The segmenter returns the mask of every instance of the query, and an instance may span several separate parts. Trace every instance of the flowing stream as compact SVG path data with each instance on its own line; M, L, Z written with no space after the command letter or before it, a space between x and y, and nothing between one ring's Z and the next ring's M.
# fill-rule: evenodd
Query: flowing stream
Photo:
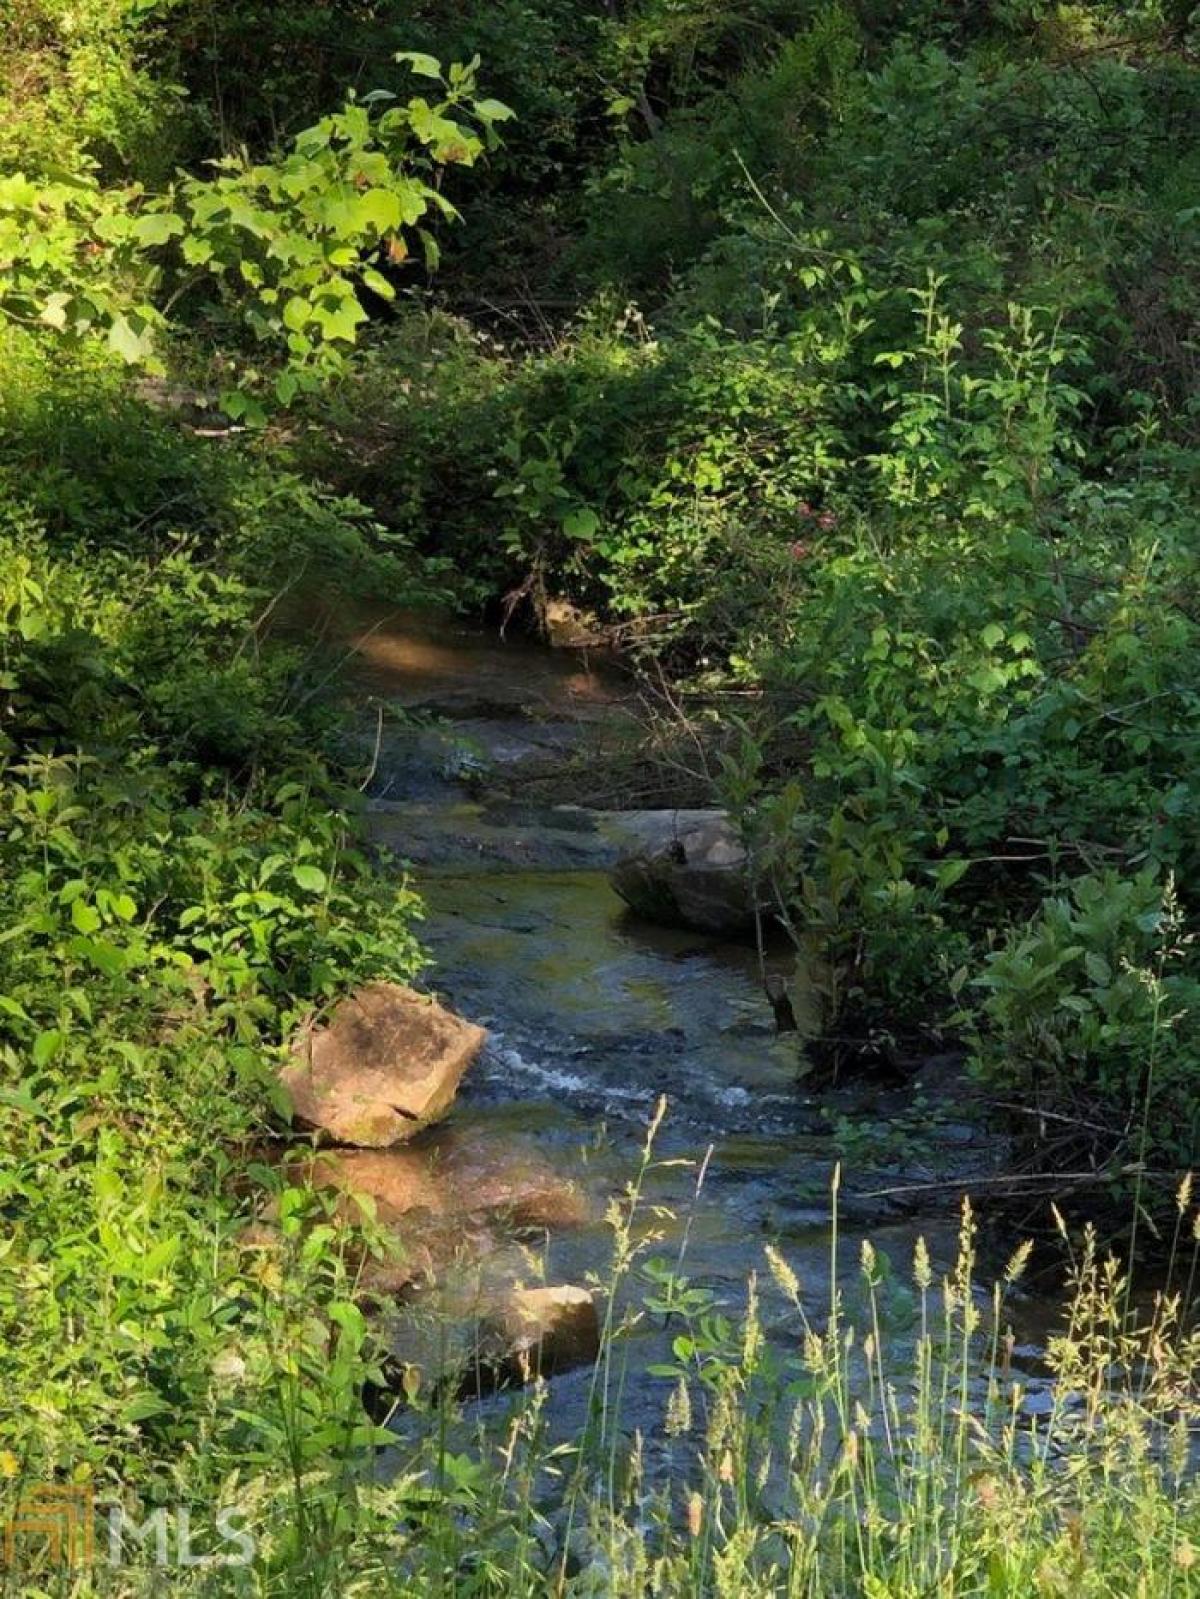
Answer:
M862 1238L890 1257L898 1286L908 1281L915 1238L924 1235L937 1269L951 1266L958 1236L954 1177L984 1174L1003 1159L1004 1143L973 1120L954 1066L939 1060L902 1088L864 1081L817 1092L800 1082L797 1035L777 1037L754 948L635 921L609 885L608 868L639 826L639 815L529 803L520 796L522 762L561 758L611 729L631 691L625 678L579 654L508 640L458 620L377 613L362 618L354 633L356 713L376 759L369 793L372 836L398 853L429 908L422 935L435 960L428 982L455 1010L488 1026L490 1037L439 1137L527 1141L588 1191L592 1222L549 1231L538 1250L547 1283L604 1283L613 1243L603 1212L635 1171L660 1095L667 1102L637 1228L655 1239L645 1258L667 1260L734 1317L745 1302L748 1273L758 1270L767 1333L795 1341L795 1323L763 1268L762 1244L775 1242L799 1274L816 1320L828 1301L833 1263L830 1189L836 1162L842 1163L837 1266L852 1314ZM623 1344L627 1368L621 1422L653 1436L669 1386L646 1369L667 1358L677 1327L644 1314ZM564 1436L580 1427L588 1386L587 1372L561 1374L551 1385L550 1418ZM635 1270L617 1311L637 1303L647 1284ZM770 950L769 961L789 970L795 957L787 948ZM904 1342L902 1307L895 1335Z

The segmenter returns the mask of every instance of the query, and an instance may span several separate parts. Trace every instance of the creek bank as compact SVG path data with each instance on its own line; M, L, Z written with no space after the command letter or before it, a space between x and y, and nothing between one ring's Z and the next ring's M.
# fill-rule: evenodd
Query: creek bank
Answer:
M527 1140L550 1171L575 1183L587 1213L573 1226L547 1215L533 1262L512 1218L450 1209L438 1178L428 1226L457 1229L462 1247L405 1289L388 1334L398 1359L420 1323L455 1319L429 1286L458 1294L454 1280L482 1276L494 1287L608 1283L613 1238L603 1214L635 1169L658 1097L669 1102L634 1225L644 1262L672 1261L723 1315L737 1316L761 1242L784 1246L816 1307L832 1292L834 1270L854 1279L860 1242L869 1235L903 1278L918 1235L925 1238L936 1270L950 1270L957 1248L957 1200L963 1186L1004 1168L1008 1144L973 1113L969 1084L943 1061L902 1086L862 1080L810 1091L803 1080L803 1033L779 1037L753 943L640 919L614 894L609 875L621 856L718 815L705 809L615 811L537 802L525 775L604 743L627 712L629 684L593 658L499 640L460 621L374 623L354 685L364 761L371 762L368 828L382 859L410 875L428 907L423 931L438 995L489 1033L445 1121L421 1140ZM670 1361L673 1331L644 1316L640 1268L617 1287L612 1316L630 1319L624 1343L626 1422L656 1436L665 1390L650 1368ZM820 983L784 941L768 941L764 967L784 982L804 1022L820 1011ZM555 1376L547 1414L554 1435L569 1440L586 1422L590 1375L575 1369ZM763 1275L758 1289L772 1337L794 1338L791 1310ZM831 1257L832 1185L839 1170L837 1256Z

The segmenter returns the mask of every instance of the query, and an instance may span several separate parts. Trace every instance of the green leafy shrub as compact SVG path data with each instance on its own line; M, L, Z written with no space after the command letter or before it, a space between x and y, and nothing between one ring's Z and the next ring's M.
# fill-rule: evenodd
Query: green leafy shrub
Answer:
M155 195L139 184L103 185L86 155L58 182L0 169L0 318L81 343L98 338L123 361L162 372L161 341L177 302L202 284L254 340L270 346L278 366L273 391L283 406L337 364L369 316L360 298L367 292L385 302L395 299L394 268L405 261L418 238L429 266L437 261L437 244L426 222L432 212L449 219L459 215L437 182L445 166L472 165L512 111L476 92L476 63L448 67L420 52L401 52L396 59L439 86L435 104L418 94L402 104L390 90L377 89L298 134L277 158L254 161L243 151L209 163L218 172L180 179ZM225 395L225 410L236 419L266 420L260 399L235 388ZM253 391L261 375L242 361L246 383ZM177 257L159 253L176 243Z
M1154 1161L1187 1168L1200 1155L1200 1117L1194 1089L1200 1054L1195 1015L1200 985L1185 964L1177 902L1150 868L1130 877L1110 869L1079 876L1046 900L1029 924L1011 929L974 982L982 994L977 1013L984 1029L976 1060L989 1080L1059 1114L1076 1111L1089 1128L1084 1139L1110 1160Z
M292 586L341 584L411 597L428 591L429 574L355 506L235 445L191 436L136 399L115 362L93 352L50 354L43 339L6 334L0 439L0 1132L0 1205L7 1227L0 1259L0 1377L10 1398L1 1475L84 1473L100 1488L200 1503L218 1491L232 1457L270 1476L286 1437L301 1469L327 1469L376 1437L361 1400L375 1351L350 1300L364 1249L253 1157L287 1112L274 1083L293 1029L363 979L412 977L424 963L414 932L421 906L401 874L363 854L353 800L329 754L328 661L283 643L266 624ZM245 1223L272 1198L282 1211L279 1252L253 1250L238 1240Z
M193 122L174 78L154 70L151 47L154 33L171 9L172 0L90 0L81 5L67 0L14 0L6 9L0 45L0 169L23 171L39 181L99 169L110 180L134 176L167 178L174 162L186 152Z

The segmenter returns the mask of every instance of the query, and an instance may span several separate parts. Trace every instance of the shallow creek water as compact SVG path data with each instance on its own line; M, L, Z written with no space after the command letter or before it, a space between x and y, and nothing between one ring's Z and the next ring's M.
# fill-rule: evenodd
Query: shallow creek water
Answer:
M853 1311L860 1241L868 1234L906 1280L917 1235L925 1236L936 1268L951 1266L956 1243L955 1175L984 1174L1002 1158L1002 1145L974 1120L945 1061L900 1090L865 1081L818 1093L804 1089L795 1035L777 1038L754 949L637 922L608 885L608 868L639 825L638 816L521 803L521 760L575 749L621 716L628 686L620 676L580 655L500 638L455 620L365 615L356 631L355 691L365 738L377 751L370 803L371 834L402 857L429 910L422 935L434 958L429 984L460 1013L486 1024L491 1035L440 1135L526 1140L587 1189L595 1221L547 1236L536 1250L547 1283L605 1282L613 1244L603 1211L634 1171L657 1100L668 1101L637 1227L657 1239L648 1253L671 1261L734 1317L745 1302L747 1275L758 1269L768 1334L794 1343L797 1325L763 1269L763 1243L775 1242L801 1277L814 1320L821 1322L832 1275L830 1186L835 1162L843 1162L837 1269ZM623 1423L654 1437L669 1385L646 1369L666 1358L677 1327L643 1315L627 1340ZM589 1375L567 1373L552 1381L549 1413L554 1431L565 1437L583 1424ZM896 1192L925 1184L931 1197L924 1207ZM645 1283L635 1273L622 1298L635 1304ZM790 968L791 952L773 948L769 961Z

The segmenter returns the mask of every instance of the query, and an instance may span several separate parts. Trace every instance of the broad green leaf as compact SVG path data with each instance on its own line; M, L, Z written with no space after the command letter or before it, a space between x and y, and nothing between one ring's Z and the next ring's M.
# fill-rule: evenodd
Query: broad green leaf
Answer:
M400 204L400 220L403 225L408 226L414 225L422 219L432 203L441 207L441 199L436 192L418 180L409 178L401 180L394 184L390 192L394 194ZM453 215L453 207L449 213L442 213Z
M427 267L431 271L435 271L440 263L440 249L434 236L426 229L418 229L418 236L421 242Z
M68 321L67 308L71 303L73 297L68 293L57 291L48 296L40 314L40 321L57 330L64 329Z
M129 964L128 958L123 948L104 938L92 938L88 940L79 940L79 953L85 958L98 970L111 977L123 975Z
M563 529L569 538L586 540L593 538L600 526L600 519L594 511L586 507L579 507L566 515L563 519Z
M515 118L515 113L510 107L496 99L484 98L473 103L473 110L481 119L487 122L497 122L509 120Z
M208 264L213 258L215 253L213 244L208 238L190 231L183 239L182 248L183 258L188 265L199 266Z
M109 328L106 342L109 348L128 364L133 365L144 361L150 351L151 339L149 328L143 328L140 332L135 330L125 315L119 313L113 320Z
M150 1390L143 1390L126 1403L121 1412L124 1423L131 1424L166 1412L172 1408L161 1396Z
M290 329L297 332L301 331L309 320L312 314L312 307L308 299L302 296L295 295L288 300L283 308L282 319L285 326Z
M357 336L357 328L366 318L366 314L353 296L335 300L328 300L316 309L313 317L326 339L353 343Z
M1091 951L1084 956L1084 965L1088 976L1098 987L1108 987L1112 981L1112 970L1107 960L1097 952Z
M393 191L381 188L368 189L358 197L354 205L357 224L361 230L372 226L382 236L400 225L402 218L401 197Z
M31 1053L34 1064L38 1067L44 1066L60 1052L64 1040L62 1032L58 1029L49 1029L39 1033L34 1040Z
M348 1301L335 1301L329 1305L327 1313L332 1321L342 1328L350 1345L357 1350L365 1339L367 1327L366 1319L359 1307Z
M936 879L938 888L944 890L948 889L956 884L963 876L970 867L970 861L963 859L955 859L940 864L937 870Z
M362 273L362 281L365 286L380 297L389 301L394 300L396 291L393 285L379 272L367 266Z
M415 74L429 78L440 79L442 75L441 63L434 56L420 52L406 51L397 53L394 58L399 63L408 65Z
M186 231L183 219L173 213L157 212L142 215L134 219L131 229L132 236L140 244L147 247L160 246L181 235Z

